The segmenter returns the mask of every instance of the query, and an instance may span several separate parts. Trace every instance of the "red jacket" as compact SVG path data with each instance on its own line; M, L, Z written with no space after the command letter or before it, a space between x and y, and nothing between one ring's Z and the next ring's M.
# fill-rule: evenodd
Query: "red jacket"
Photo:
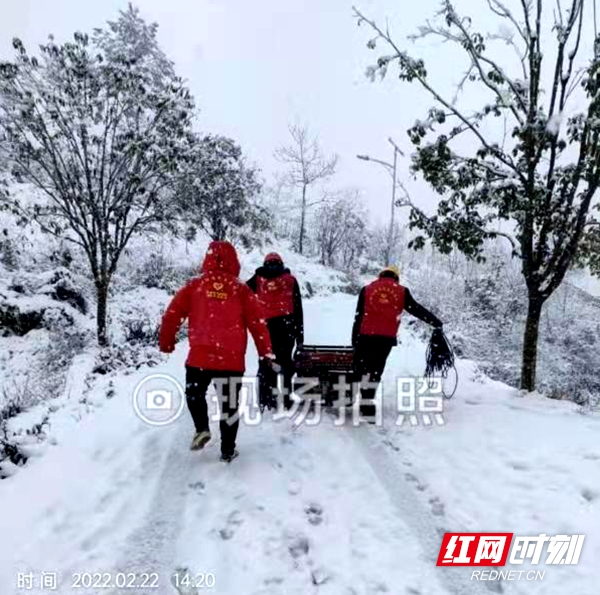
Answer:
M294 311L294 291L296 283L295 279L288 271L278 277L270 279L264 277L258 276L256 284L257 289L256 294L263 307L264 317L268 319L280 316L291 315Z
M202 274L188 282L174 297L163 316L159 336L159 345L162 352L170 353L174 350L177 332L187 317L190 349L186 365L209 370L244 372L248 329L252 334L260 357L270 354L272 350L269 334L265 321L261 317L258 301L248 286L238 279L240 264L234 247L228 242L213 241L210 245L202 266Z
M364 288L364 307L362 317L358 331L360 335L374 335L395 338L399 328L402 313L405 303L405 288L392 278L379 278Z

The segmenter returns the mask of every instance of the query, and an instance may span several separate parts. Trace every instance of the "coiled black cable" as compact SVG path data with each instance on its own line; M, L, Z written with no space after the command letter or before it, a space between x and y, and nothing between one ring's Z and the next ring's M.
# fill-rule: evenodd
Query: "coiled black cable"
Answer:
M455 366L455 356L454 351L448 339L443 331L442 327L436 327L433 332L426 351L426 364L425 377L431 380L438 377L442 379L446 379L450 370L454 370L456 377L456 381L453 389L451 393L447 394L442 386L442 393L445 399L449 399L453 397L457 389L458 383L458 373Z

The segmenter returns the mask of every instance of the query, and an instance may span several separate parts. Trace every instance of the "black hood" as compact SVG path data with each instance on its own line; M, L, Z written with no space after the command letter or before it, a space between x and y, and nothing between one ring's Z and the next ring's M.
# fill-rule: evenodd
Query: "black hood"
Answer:
M283 263L275 262L267 266L264 265L256 269L256 275L268 279L273 279L287 273L289 274L290 270L283 265Z

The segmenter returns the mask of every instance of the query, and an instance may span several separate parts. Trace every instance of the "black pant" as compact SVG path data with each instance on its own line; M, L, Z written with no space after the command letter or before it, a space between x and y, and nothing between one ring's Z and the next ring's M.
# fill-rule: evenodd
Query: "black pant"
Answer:
M293 327L286 317L276 317L267 321L273 352L277 362L282 368L284 392L284 406L289 407L291 403L292 379L294 372L293 360L292 356L296 340L294 334ZM277 376L270 370L264 367L259 367L259 377L260 403L263 404L273 403L273 391L277 386Z
M209 418L206 397L207 390L211 382L214 381L220 403L220 420L221 450L224 455L234 452L239 424L239 419L237 415L239 407L239 393L241 386L242 373L238 372L218 371L205 370L198 368L186 366L186 391L187 403L197 432L209 430ZM234 395L230 394L232 385L234 386Z
M360 335L357 340L354 353L354 382L361 382L366 375L365 380L370 383L379 383L383 374L388 356L392 348L396 343L395 339L387 337ZM362 401L371 401L361 405L360 410L362 415L369 417L374 417L376 413L376 406L372 402L376 393L377 388L363 388L361 392Z

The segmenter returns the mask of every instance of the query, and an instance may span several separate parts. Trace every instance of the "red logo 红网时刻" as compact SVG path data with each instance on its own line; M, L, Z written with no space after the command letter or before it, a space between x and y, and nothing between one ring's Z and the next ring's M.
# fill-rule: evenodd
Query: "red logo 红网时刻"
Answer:
M509 558L509 563L519 565L527 561L534 565L539 564L545 550L546 556L543 563L547 565L576 565L579 560L585 538L583 534L571 535L558 535L550 536L545 534L525 536L499 532L501 533L445 533L437 560L436 566L504 566ZM511 544L514 535L514 543L511 551Z
M504 566L507 560L513 533L446 533L443 538L436 566Z

